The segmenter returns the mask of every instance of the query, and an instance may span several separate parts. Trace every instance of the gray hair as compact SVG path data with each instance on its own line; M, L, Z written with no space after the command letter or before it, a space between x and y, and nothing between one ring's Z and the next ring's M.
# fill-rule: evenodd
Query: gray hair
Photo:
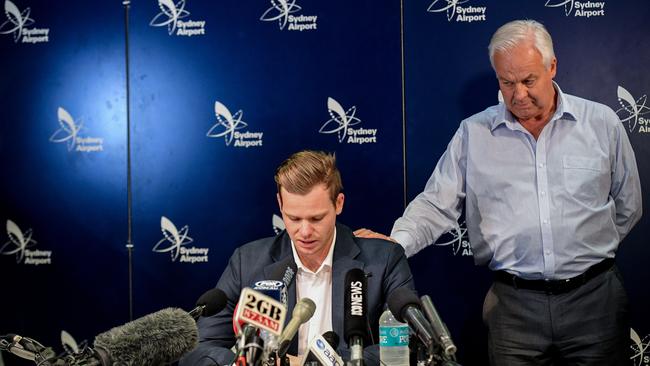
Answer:
M515 20L502 25L493 35L488 47L490 62L494 69L494 53L501 52L510 50L516 46L527 41L532 41L535 48L539 51L542 56L543 62L546 68L550 70L551 62L555 57L552 39L545 27L540 23L534 20Z

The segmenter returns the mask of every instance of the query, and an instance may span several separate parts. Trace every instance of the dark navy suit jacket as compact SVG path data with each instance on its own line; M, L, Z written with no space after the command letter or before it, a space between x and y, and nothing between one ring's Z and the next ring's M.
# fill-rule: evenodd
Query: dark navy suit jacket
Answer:
M414 289L412 275L403 249L400 245L378 239L356 238L348 227L337 223L337 236L333 254L332 273L332 323L333 329L341 339L338 351L344 360L349 359L349 350L344 339L344 302L345 276L350 269L358 268L371 275L368 279L368 317L374 344L378 344L378 324L379 318L386 307L386 299L394 289L404 286ZM203 317L198 321L199 333L199 346L181 359L180 366L209 365L227 365L233 361L234 354L229 349L236 343L232 325L233 312L241 291L245 287L253 287L254 283L261 280L269 279L272 274L283 273L286 259L292 256L291 242L287 233L283 231L276 237L261 239L237 248L231 258L216 287L224 291L228 298L227 306L223 311L211 317ZM379 365L378 346L366 347L364 354L366 365ZM288 302L287 321L289 321L296 302L296 288L294 279L288 289ZM295 355L297 351L297 335L293 340L288 352Z

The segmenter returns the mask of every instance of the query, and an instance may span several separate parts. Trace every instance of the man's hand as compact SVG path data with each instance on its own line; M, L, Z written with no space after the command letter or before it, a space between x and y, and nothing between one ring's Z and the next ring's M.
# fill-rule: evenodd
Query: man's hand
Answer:
M287 354L288 355L286 355L289 361L289 365L292 366L300 366L300 361L301 361L300 357ZM281 360L277 359L279 360L276 360L276 364L277 366L281 366Z
M289 360L290 362L290 366L300 366L300 357L291 355L288 355Z
M365 228L361 228L354 231L354 235L358 237L365 238L374 238L387 240L392 242L397 243L394 239L390 237L380 233L375 232L371 230Z

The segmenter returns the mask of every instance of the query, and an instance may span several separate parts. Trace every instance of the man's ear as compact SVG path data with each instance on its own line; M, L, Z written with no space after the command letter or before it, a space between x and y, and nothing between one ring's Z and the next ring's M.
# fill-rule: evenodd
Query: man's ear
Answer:
M282 210L282 199L280 194L279 191L276 195L276 196L278 203L278 205L281 212Z
M551 74L551 79L554 79L556 75L557 67L557 59L555 58L554 57L551 61L550 69L549 70Z
M338 215L341 214L344 204L344 195L343 193L339 193L336 199L335 207L337 216Z

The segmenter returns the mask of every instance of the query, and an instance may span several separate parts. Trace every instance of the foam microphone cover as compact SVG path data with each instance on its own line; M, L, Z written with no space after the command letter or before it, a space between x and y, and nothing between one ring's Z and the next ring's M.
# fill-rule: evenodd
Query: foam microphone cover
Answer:
M361 337L365 344L369 342L367 306L367 279L363 270L356 268L348 271L345 278L344 317L344 338L348 341L354 336Z
M201 315L206 317L214 315L220 312L225 306L227 302L227 297L223 291L217 288L212 288L204 293L197 301L196 304L197 307L201 306L205 306L201 314Z
M94 348L102 359L102 364L115 364L131 366L151 366L171 363L176 361L198 345L198 331L194 319L185 311L175 308L167 308L114 328L95 337Z
M421 308L421 304L420 300L417 296L414 291L406 287L399 287L389 294L387 301L390 310L397 321L404 323L408 323L403 317L403 311L410 305L411 305L419 309Z

